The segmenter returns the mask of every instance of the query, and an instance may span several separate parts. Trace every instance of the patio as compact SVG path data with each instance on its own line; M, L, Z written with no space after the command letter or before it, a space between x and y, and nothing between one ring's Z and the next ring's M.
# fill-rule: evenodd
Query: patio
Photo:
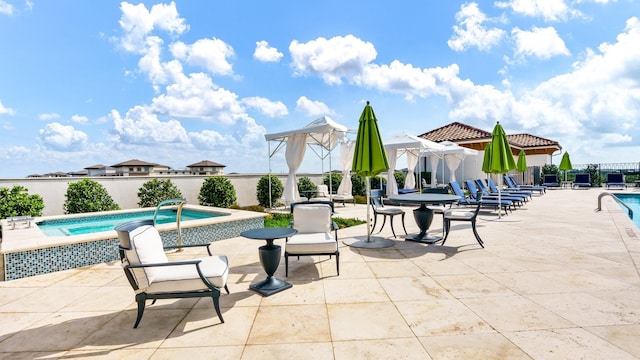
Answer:
M494 222L495 213L482 211L477 226L486 248L478 246L468 223L455 223L445 246L423 244L396 239L394 248L374 250L349 248L341 243L340 276L335 276L335 260L327 257L291 259L289 278L293 288L265 298L249 289L249 285L266 277L258 259L259 242L238 237L214 243L213 252L228 255L231 271L228 282L231 294L220 296L225 323L220 325L210 299L159 300L155 305L148 305L138 329L132 328L136 313L135 297L118 262L114 262L0 283L0 359L73 358L137 359L214 358L224 359L289 358L322 359L640 359L640 232L610 197L603 198L603 212L594 212L601 189L593 188L586 191L550 190L502 219ZM365 218L365 206L336 206L337 216ZM366 234L365 225L339 231L339 239ZM416 233L417 229L408 206L406 221L407 231ZM441 233L441 217L435 216L431 231ZM170 255L174 258L190 258L195 254L187 251ZM388 223L380 235L393 239ZM284 279L283 260L276 275ZM634 187L625 192L640 192Z

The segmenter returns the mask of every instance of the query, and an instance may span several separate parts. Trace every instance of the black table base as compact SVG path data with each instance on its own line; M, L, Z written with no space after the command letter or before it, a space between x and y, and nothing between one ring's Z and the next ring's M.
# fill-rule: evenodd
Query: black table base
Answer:
M429 209L423 204L418 208L413 210L415 220L420 230L420 234L408 236L404 239L407 241L411 241L429 244L433 244L438 242L442 240L442 237L428 234L427 230L430 226L433 220L433 210Z
M273 240L268 240L268 244L260 247L259 252L260 261L267 275L266 279L257 283L250 285L250 288L265 296L269 296L278 292L291 288L292 284L282 280L278 279L273 276L279 265L281 254L281 246L273 244Z

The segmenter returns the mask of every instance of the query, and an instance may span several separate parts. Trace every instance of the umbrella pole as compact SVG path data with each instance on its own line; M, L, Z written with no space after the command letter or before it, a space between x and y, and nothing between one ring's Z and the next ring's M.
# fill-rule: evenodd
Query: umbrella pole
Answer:
M498 218L501 219L501 191L502 183L501 179L499 179L498 194Z
M366 188L367 214L367 242L371 242L370 235L371 237L370 216L370 177L366 175L366 185L365 190Z

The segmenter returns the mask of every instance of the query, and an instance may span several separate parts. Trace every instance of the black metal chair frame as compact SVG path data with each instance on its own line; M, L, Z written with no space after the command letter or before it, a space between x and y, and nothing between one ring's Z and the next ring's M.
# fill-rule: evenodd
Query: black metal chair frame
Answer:
M478 200L478 203L474 211L474 215L469 218L447 218L446 213L443 218L444 220L445 235L441 244L444 245L447 239L450 232L451 224L452 221L466 221L471 222L472 230L477 241L483 249L484 248L484 244L477 231L476 226L476 221L480 208L482 204L482 200Z
M372 206L374 213L374 222L371 230L372 234L377 224L378 213L383 216L383 221L379 231L377 232L380 233L385 226L387 215L390 219L390 225L394 238L396 238L395 231L393 225L393 217L396 215L401 215L401 219L403 228L406 235L408 235L405 225L405 211L401 209L397 208L386 209L382 198L383 194L383 190L371 190L370 195L370 205Z

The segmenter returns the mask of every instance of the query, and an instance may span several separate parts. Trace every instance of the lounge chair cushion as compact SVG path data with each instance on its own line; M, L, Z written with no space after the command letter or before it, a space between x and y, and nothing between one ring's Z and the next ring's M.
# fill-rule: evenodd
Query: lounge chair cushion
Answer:
M165 253L160 235L156 228L150 225L146 225L137 228L130 233L130 249L125 251L129 264L133 265L157 263L167 263L168 259ZM137 268L133 269L133 273L140 288L143 289L153 282L161 268Z
M331 230L331 221L325 221L325 219L330 219L331 215L331 206L324 204L318 204L314 205L310 204L311 205L300 206L296 206L293 210L294 217L293 228L297 229L299 234L310 233L329 233Z
M168 266L157 268L153 281L146 290L147 293L180 292L206 290L208 289L199 276L195 265L181 265L179 266ZM199 266L204 276L215 286L222 289L226 283L228 275L228 260L226 256L214 256L216 255L193 259L200 261Z
M328 233L299 233L289 238L286 244L286 251L291 254L304 254L327 253L335 252L337 248L337 243L335 239Z

